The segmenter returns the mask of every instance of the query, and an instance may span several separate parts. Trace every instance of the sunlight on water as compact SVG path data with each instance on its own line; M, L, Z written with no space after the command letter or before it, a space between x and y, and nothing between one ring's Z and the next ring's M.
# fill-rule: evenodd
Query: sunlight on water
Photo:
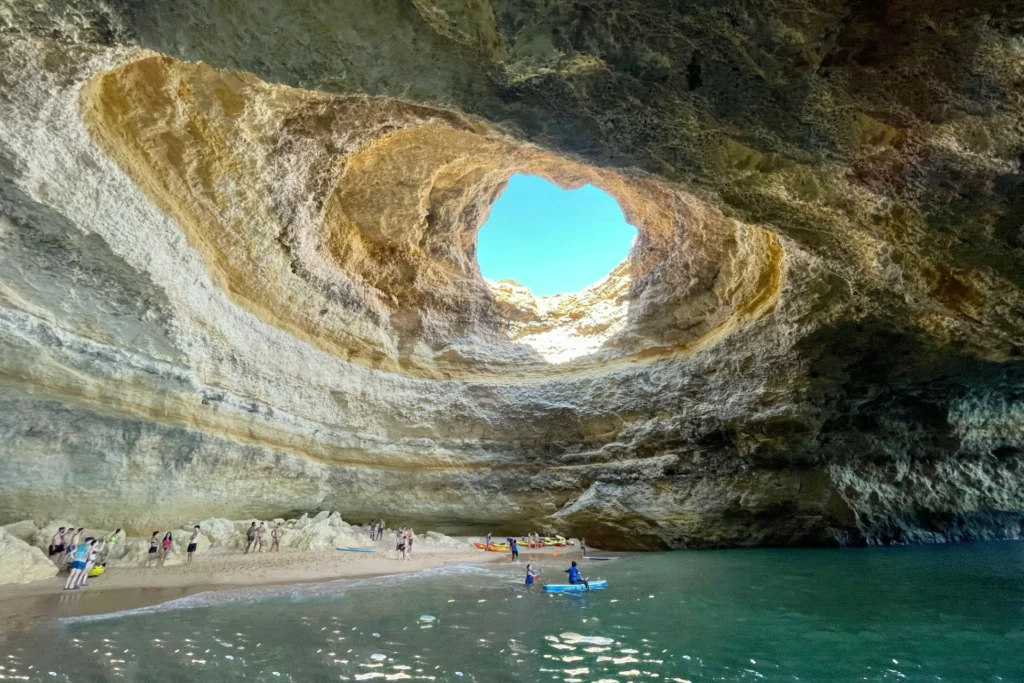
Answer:
M1024 545L992 544L969 547L839 551L755 551L634 556L591 570L591 578L608 578L608 590L581 595L549 595L521 584L522 566L460 567L385 579L209 593L114 616L70 619L11 636L0 644L1 680L90 682L97 681L297 681L562 681L566 683L740 681L1023 681L1024 615L1020 606ZM561 577L561 565L542 566L542 577Z

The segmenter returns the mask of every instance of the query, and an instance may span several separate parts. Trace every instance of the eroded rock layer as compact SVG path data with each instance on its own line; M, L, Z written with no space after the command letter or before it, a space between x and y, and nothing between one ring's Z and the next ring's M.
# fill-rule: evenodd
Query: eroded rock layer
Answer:
M775 3L428 0L347 3L193 0L174 3L9 0L0 14L0 521L68 519L131 530L214 517L278 516L296 510L335 509L354 521L375 516L452 531L555 530L618 548L820 544L1017 537L1024 519L1024 7L1014 2ZM539 300L513 283L486 283L475 261L476 233L512 173L537 174L567 188L591 183L614 195L639 234L630 256L606 278L579 293Z

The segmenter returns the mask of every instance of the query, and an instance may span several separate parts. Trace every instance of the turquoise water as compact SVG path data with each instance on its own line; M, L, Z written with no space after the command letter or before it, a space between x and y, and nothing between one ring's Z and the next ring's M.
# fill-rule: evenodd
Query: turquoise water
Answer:
M65 620L12 636L0 644L1 675L41 681L315 681L374 680L623 682L628 681L1024 681L1024 544L1008 543L966 546L859 550L774 550L697 552L636 555L609 562L585 564L586 575L609 579L609 589L580 596L548 595L519 584L523 566L451 567L416 576L198 595L151 609L109 617ZM546 579L560 578L563 563L541 566ZM62 653L53 655L54 644L62 642Z

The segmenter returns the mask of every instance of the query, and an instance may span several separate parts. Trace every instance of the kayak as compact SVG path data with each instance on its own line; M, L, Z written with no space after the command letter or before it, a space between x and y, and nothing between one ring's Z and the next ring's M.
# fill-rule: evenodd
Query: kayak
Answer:
M543 586L545 592L556 593L579 593L586 592L587 588L584 584L548 584ZM590 590L598 590L606 588L608 584L607 580L597 580L588 582Z
M351 552L355 552L372 553L376 550L372 548L343 547L336 547L336 550L340 551Z
M88 575L89 578L99 576L103 574L105 570L105 565L95 565L91 570Z
M494 552L510 552L510 548L504 544L496 544L492 543L491 545L487 546L485 544L478 542L474 542L473 545L479 549Z
M589 561L608 561L620 559L616 557L585 557L582 559Z

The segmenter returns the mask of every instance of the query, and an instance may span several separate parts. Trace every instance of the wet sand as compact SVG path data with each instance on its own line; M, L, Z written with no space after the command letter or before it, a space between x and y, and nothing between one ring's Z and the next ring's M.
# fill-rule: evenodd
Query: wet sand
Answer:
M422 571L453 563L509 562L509 553L439 548L424 548L407 561L392 559L387 552L357 553L326 550L271 553L210 552L197 554L192 565L188 567L182 565L162 567L111 566L103 575L89 579L88 586L74 591L63 591L66 574L29 584L0 586L0 638L4 631L21 629L47 619L100 614L147 607L202 592L226 590L254 586L285 585L346 579L359 579ZM553 557L556 552L569 560L581 555L577 548L522 549L521 563Z

